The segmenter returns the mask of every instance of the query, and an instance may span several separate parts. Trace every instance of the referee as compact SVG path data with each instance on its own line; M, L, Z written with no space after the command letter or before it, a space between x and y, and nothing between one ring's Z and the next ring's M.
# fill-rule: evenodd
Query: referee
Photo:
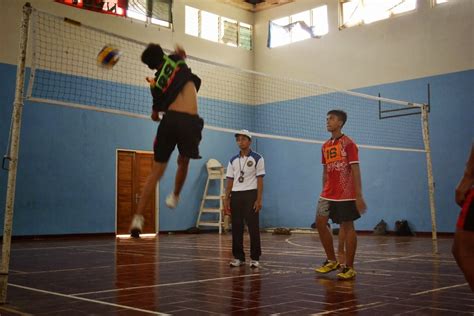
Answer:
M250 268L259 268L259 258L261 254L261 249L259 223L259 212L262 208L263 180L265 173L263 157L259 154L252 151L250 147L252 140L252 136L248 130L241 130L235 136L237 144L241 151L230 159L227 169L227 181L224 205L226 210L231 211L232 225L232 251L234 260L230 262L230 267L238 267L245 264L245 257L243 243L244 221L247 223L250 239L250 260Z

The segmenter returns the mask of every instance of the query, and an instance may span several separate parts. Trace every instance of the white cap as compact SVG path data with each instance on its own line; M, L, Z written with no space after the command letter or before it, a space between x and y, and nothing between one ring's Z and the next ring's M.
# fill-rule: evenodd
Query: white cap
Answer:
M237 135L242 135L247 136L250 140L252 137L251 133L247 130L245 129L243 129L241 130L235 134L235 137L239 136Z

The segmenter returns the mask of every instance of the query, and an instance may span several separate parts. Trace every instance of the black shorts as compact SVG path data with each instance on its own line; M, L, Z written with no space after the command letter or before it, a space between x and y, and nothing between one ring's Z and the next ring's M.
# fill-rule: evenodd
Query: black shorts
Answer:
M199 144L201 140L204 123L203 119L197 115L193 115L185 113L173 111L167 111L159 125L154 143L154 160L158 162L167 162L177 144L180 155L192 159L200 159L199 150Z
M361 217L357 209L355 201L329 201L329 217L333 223L340 224L347 221L354 221Z

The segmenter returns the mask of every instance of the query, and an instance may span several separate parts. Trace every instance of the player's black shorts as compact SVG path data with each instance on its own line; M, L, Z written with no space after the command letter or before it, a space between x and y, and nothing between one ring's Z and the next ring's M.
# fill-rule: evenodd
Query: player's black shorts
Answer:
M355 201L330 201L330 210L329 217L333 223L340 224L346 221L354 221L361 217L357 209Z
M320 198L318 203L317 210L317 216L329 216L333 223L340 224L346 221L354 221L361 217L357 209L355 201L333 201L327 200Z
M474 188L471 188L464 202L456 225L458 229L470 231L474 231Z
M185 113L173 111L167 111L159 125L154 143L154 159L158 162L167 162L177 144L180 155L192 159L200 159L199 150L199 144L202 137L201 133L204 125L203 119L197 115L193 115Z

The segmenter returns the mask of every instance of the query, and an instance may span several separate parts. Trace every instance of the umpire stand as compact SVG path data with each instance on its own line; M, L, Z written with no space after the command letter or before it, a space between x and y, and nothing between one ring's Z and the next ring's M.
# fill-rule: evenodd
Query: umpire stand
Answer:
M221 163L215 159L209 159L206 165L208 176L205 187L196 224L196 228L205 227L219 227L219 234L223 233L222 232L222 227L224 226L223 215L223 202L222 198L225 193L224 190L224 182L226 177L225 170ZM209 194L210 181L219 181L219 190L218 194ZM210 216L216 217L217 214L217 219L213 220L202 220L203 214L215 214ZM206 207L207 201L214 201L214 207Z

